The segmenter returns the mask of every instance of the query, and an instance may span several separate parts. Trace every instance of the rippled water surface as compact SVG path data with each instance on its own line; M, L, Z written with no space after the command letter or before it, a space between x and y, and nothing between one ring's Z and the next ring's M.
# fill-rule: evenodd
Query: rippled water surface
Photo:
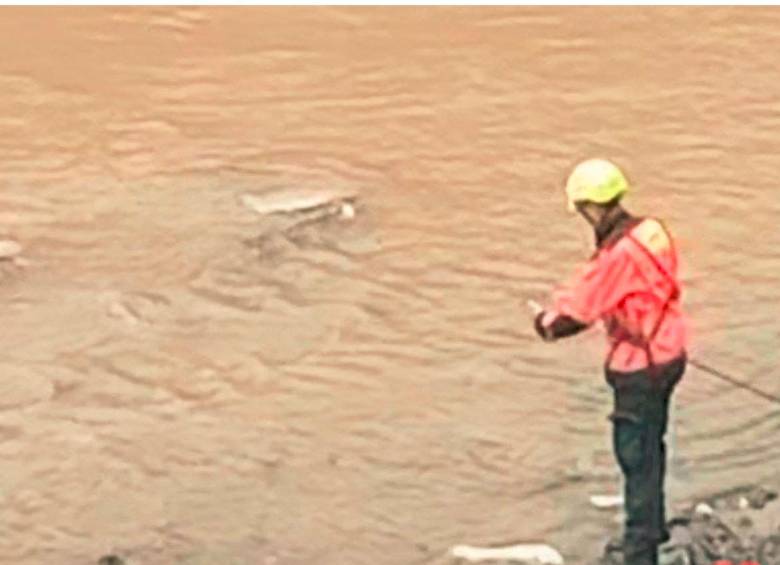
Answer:
M134 564L401 565L446 563L449 546L543 540L560 548L570 563L586 562L617 523L588 505L588 494L612 492L620 486L608 444L609 393L599 372L602 338L597 331L570 343L546 346L532 336L524 300L543 295L587 255L589 240L578 220L567 217L560 190L570 165L598 153L621 162L637 185L631 209L662 216L679 238L697 357L777 395L779 391L777 299L780 144L780 10L720 8L115 8L3 9L0 13L0 231L24 245L23 265L2 265L0 325L4 352L0 385L0 563L24 565L92 563L108 551L123 554ZM778 408L691 368L679 392L674 414L670 498L680 502L702 492L775 476L780 454Z

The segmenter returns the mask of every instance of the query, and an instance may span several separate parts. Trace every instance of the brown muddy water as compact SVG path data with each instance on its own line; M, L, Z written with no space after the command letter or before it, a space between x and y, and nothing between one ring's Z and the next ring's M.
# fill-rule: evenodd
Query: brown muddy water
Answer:
M615 159L627 169L637 188L629 208L664 217L678 237L684 259L694 356L778 394L778 323L780 122L780 10L723 8L118 8L0 10L0 231L23 244L23 265L2 264L0 326L4 327L0 411L0 564L90 564L112 551L134 564L401 565L448 563L449 546L544 541L558 547L571 564L592 559L605 536L620 529L614 515L588 507L588 496L620 488L609 445L609 393L600 373L602 338L597 331L566 344L544 345L533 336L524 302L543 295L587 253L591 241L580 222L566 214L560 186L573 162L596 153ZM690 368L676 400L669 496L674 503L719 488L776 477L780 452L778 407Z

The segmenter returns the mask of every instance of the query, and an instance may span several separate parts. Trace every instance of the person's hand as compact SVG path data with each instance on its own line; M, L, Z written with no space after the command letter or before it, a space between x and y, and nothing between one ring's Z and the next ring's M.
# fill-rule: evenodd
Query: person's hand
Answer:
M530 299L527 301L527 305L532 312L535 319L540 314L544 312L544 308L537 302L534 300Z
M546 313L545 309L537 302L529 298L527 305L533 314L534 328L536 332L543 340L548 342L554 340L552 336L544 325L543 323Z

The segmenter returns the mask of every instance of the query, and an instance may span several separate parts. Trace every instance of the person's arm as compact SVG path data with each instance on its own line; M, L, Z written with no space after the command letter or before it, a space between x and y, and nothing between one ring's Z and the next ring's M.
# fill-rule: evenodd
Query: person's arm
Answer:
M547 342L575 335L583 331L616 306L631 289L636 282L636 277L632 277L631 263L625 253L615 249L601 254L587 264L575 278L570 290L559 295L552 309L536 313L534 327L539 336Z

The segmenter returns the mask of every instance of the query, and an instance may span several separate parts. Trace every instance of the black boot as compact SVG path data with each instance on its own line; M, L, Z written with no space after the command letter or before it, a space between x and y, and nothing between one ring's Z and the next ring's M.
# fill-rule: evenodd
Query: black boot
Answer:
M624 555L624 565L658 565L658 548L654 545L649 546L639 547L626 547Z

